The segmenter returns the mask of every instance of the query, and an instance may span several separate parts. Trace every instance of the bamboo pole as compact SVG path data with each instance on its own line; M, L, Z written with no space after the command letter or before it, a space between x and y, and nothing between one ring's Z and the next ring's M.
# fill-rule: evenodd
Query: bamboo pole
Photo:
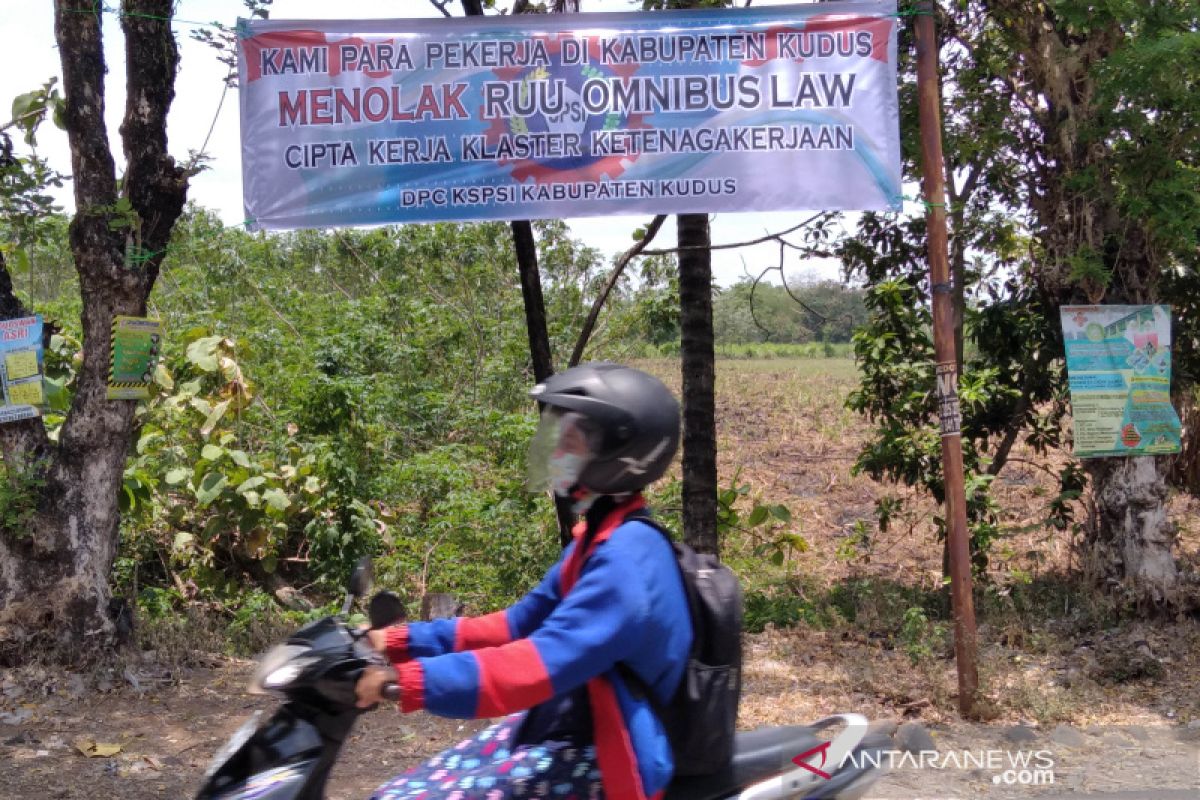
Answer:
M932 298L933 328L945 494L947 534L949 546L951 587L958 680L958 706L961 716L972 717L978 690L976 624L973 602L961 438L961 415L957 391L958 373L954 325L953 290L948 265L940 101L938 78L938 50L934 18L936 2L925 0L919 4L915 22L917 57L919 120L921 138L923 187L927 213L928 252Z

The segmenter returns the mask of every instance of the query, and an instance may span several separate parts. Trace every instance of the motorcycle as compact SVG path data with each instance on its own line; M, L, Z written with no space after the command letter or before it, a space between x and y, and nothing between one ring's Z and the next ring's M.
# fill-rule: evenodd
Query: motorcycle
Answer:
M358 716L368 710L356 707L355 685L367 666L386 665L386 659L371 646L364 628L351 627L346 620L354 602L368 594L372 567L366 558L354 570L340 614L318 620L297 631L262 657L251 682L251 692L277 694L284 701L266 721L258 711L215 754L204 776L197 800L322 800L329 773ZM713 774L676 778L666 790L665 800L858 800L880 776L890 737L869 733L867 720L859 714L837 714L807 725L766 728L737 734L732 762ZM376 594L368 603L368 620L373 630L404 620L404 606L397 596L387 591ZM398 699L398 686L387 683L382 694L387 699ZM820 737L840 724L842 729L831 740Z

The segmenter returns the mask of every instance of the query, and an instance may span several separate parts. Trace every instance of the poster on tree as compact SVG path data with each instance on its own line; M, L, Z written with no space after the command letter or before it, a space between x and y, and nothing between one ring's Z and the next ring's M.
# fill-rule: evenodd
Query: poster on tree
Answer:
M112 328L110 373L107 394L108 400L145 399L149 397L160 350L162 324L160 320L122 316L114 317Z
M899 210L902 201L897 68L897 9L895 0L851 0L777 7L645 12L495 16L437 20L239 20L238 45L244 204L252 230L405 222L529 219L640 213L748 212L778 210Z
M1170 401L1171 341L1170 307L1163 305L1115 305L1107 306L1065 306L1060 309L1074 425L1074 454L1080 457L1128 456L1168 454L1180 452L1181 422Z
M0 424L37 417L46 401L46 395L43 383L44 362L43 347L43 322L40 315L0 321L0 380L3 390L3 404L0 408Z

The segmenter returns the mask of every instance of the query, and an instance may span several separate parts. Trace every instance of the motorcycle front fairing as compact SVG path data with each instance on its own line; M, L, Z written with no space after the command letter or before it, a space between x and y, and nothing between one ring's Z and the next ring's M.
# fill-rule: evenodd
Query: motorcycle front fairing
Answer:
M343 623L331 617L310 624L265 655L253 679L252 691L282 693L288 700L261 726L254 717L234 735L213 760L196 800L314 800L322 797L329 771L361 710L354 707L354 687L358 676L371 658Z

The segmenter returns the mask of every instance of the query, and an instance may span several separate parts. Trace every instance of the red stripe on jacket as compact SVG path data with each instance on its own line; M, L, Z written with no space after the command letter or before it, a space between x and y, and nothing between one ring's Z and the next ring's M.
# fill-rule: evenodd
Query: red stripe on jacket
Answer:
M555 693L543 661L534 644L530 640L524 639L501 647L479 649L474 651L479 667L480 676L477 717L495 717L528 708L550 699Z
M402 712L408 713L424 709L424 677L422 663L416 659L397 666L398 682L400 689L400 708Z
M409 650L409 631L407 625L399 625L385 629L385 655L391 663L398 664L410 661Z
M611 681L604 677L598 677L588 681L588 695L593 714L594 736L597 761L606 797L646 800L637 761L625 722Z
M463 617L458 619L455 628L454 651L459 652L490 647L498 647L512 641L506 610L502 610L478 617Z

